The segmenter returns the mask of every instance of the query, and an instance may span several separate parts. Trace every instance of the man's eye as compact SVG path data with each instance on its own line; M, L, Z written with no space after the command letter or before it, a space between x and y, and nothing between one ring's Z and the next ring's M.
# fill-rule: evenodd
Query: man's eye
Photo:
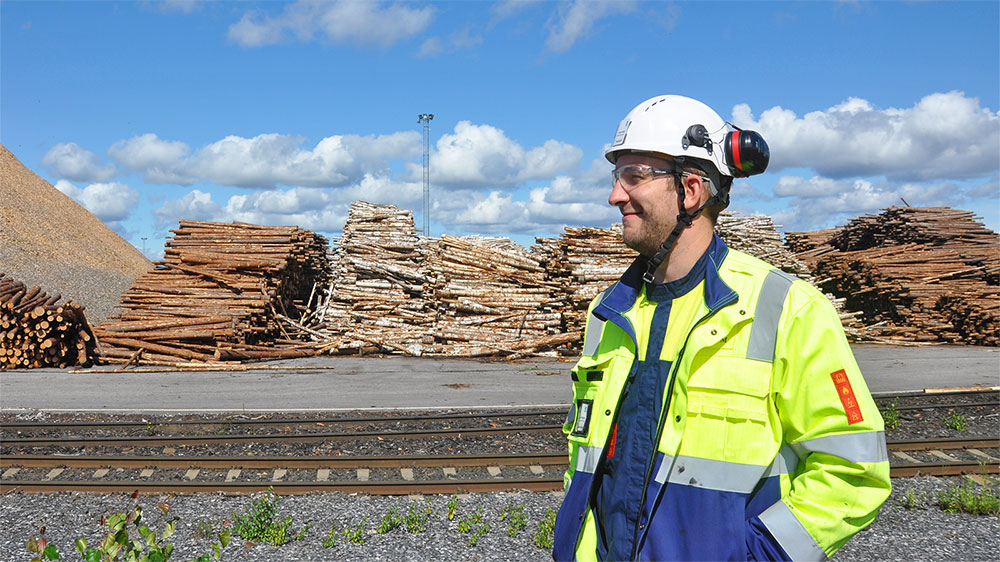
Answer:
M635 184L644 181L648 178L648 174L641 170L628 170L623 175L627 183L631 184Z

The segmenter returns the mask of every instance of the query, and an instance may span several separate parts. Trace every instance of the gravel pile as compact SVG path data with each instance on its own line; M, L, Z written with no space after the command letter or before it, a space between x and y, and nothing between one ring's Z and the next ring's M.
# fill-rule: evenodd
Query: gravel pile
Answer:
M86 307L85 314L92 324L99 323L112 313L122 294L139 275L152 268L151 263L133 246L110 229L96 217L22 164L7 148L0 145L0 271L30 287L38 285L49 295L61 294L64 302L70 299Z

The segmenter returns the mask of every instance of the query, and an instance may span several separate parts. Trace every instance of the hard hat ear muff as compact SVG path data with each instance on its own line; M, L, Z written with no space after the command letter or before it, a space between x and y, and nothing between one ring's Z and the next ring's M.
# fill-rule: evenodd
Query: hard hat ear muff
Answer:
M766 170L769 160L769 147L761 135L754 131L736 129L726 134L723 144L726 164L734 177L746 177L762 173Z

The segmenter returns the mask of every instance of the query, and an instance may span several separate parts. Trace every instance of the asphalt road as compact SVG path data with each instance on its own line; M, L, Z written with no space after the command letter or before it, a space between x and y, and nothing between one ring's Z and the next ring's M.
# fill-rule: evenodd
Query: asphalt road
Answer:
M218 372L93 372L107 367L77 373L70 369L17 370L0 372L0 410L6 413L41 411L77 411L175 413L196 412L277 412L388 409L477 408L531 405L545 406L568 405L570 397L569 371L573 361L537 360L511 363L454 359L387 357L383 358L323 357L258 364L273 369ZM853 348L872 393L912 391L944 387L1000 387L1000 349L957 346L902 347L862 344Z

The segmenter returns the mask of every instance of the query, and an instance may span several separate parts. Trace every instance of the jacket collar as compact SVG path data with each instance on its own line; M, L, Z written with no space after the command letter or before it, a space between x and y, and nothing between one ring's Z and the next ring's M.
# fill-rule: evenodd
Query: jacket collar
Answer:
M720 276L719 271L729 250L718 234L714 234L710 244L688 276L676 282L683 286L685 292L704 279L704 297L706 306L712 315L723 307L736 302L738 298L737 293L724 282ZM593 310L593 314L602 320L614 322L635 340L635 331L625 314L634 307L636 301L642 293L643 283L642 276L646 268L646 259L640 256L632 263L619 280L603 293L599 302ZM674 291L662 285L651 285L646 286L646 293L651 295L651 299L658 299L657 294L668 295Z

